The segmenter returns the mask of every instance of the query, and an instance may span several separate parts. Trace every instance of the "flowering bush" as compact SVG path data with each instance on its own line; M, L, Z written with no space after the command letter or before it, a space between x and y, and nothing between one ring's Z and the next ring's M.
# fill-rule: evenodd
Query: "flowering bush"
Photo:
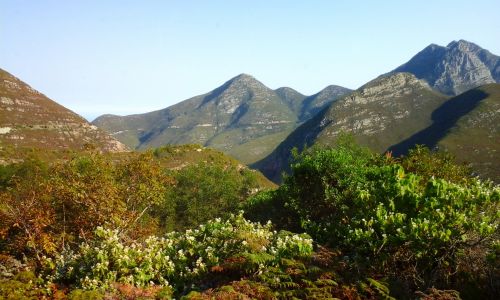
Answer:
M257 271L278 264L282 258L290 258L311 255L313 248L311 239L307 236L288 233L271 231L271 224L262 225L247 221L241 214L231 215L228 220L215 219L186 232L171 232L162 237L151 236L142 243L133 242L128 244L121 239L119 231L98 227L95 232L96 238L90 243L82 243L77 252L67 251L58 256L55 260L49 259L45 261L52 273L48 277L50 281L73 284L84 289L109 289L116 282L141 287L157 285L177 291L182 291L201 278L229 258L243 258L261 255L267 259L258 260Z
M475 285L498 281L490 274L498 274L493 269L495 262L487 263L494 259L494 241L498 240L500 225L500 187L490 182L483 182L476 178L464 178L459 168L437 163L439 159L434 157L420 164L413 162L412 168L424 174L408 172L399 162L369 153L355 147L341 145L331 149L318 149L303 153L292 166L292 173L277 191L263 193L250 200L249 212L261 212L263 208L293 212L284 217L278 215L278 223L289 224L298 224L320 244L327 245L341 251L349 264L366 273L371 271L406 280L410 284L422 287L441 284L446 287L451 280L468 280ZM454 180L433 177L434 167L428 164L435 164L455 173L447 176ZM472 263L471 257L479 258Z

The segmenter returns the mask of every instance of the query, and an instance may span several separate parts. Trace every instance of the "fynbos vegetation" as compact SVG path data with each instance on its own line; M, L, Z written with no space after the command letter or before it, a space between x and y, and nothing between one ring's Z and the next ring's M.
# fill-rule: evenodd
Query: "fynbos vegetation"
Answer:
M175 168L165 167L183 152L194 150L195 154L206 150L197 147L165 148L141 154L103 155L92 152L49 164L32 157L1 169L1 224L2 278L0 282L0 295L33 298L68 297L72 299L139 298L233 299L245 297L263 299L316 298L360 298L364 299L446 297L493 297L498 293L499 249L499 212L500 188L469 176L470 169L455 164L449 155L434 153L421 147L411 151L408 157L395 159L388 155L376 155L343 137L334 148L315 148L296 155L290 174L278 189L267 189L252 196L254 191L262 188L255 173L217 157Z

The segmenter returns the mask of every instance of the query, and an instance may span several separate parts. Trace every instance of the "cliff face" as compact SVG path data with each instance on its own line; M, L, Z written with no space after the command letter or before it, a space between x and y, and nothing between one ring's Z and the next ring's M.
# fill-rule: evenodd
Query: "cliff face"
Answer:
M417 78L425 80L435 89L445 94L452 95L458 95L470 89L486 84L491 83L500 82L500 57L493 55L488 51L472 43L462 40L452 42L445 47L432 44L417 54L409 61L391 72L408 72L414 74Z
M14 76L5 71L0 69L0 145L4 146L49 149L53 150L66 149L80 150L87 144L92 145L101 151L110 152L126 151L127 147L78 115L51 100Z

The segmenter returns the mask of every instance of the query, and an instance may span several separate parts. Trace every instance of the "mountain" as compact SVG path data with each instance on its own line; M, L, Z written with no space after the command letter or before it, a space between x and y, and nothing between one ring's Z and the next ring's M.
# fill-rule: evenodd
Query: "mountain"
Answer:
M161 146L167 144L185 144L196 143L215 148L233 156L245 163L252 163L266 156L290 133L300 124L302 115L309 115L319 106L334 100L343 91L349 91L339 87L336 92L330 93L331 99L325 96L322 103L311 101L311 105L305 105L307 97L292 89L285 87L274 90L270 89L250 75L242 74L233 78L211 92L191 98L161 110L143 114L124 116L105 115L94 120L93 124L106 130L119 140L135 149L143 149Z
M328 105L342 96L352 92L350 89L335 85L330 85L312 96L305 96L294 90L288 87L283 87L276 90L275 91L285 102L289 104L290 109L296 114L300 122L304 122L311 118Z
M352 90L339 86L334 85L330 85L325 88L319 92L315 94L304 99L301 110L299 115L299 119L304 122L311 118L332 102L349 93L353 91Z
M480 176L500 182L500 114L500 84L488 84L468 91L447 101L432 113L432 124L426 128L390 148L395 154L405 153L408 148L416 144L424 144L431 148L437 148L454 154L459 161L470 163L472 167Z
M275 90L276 94L283 100L294 113L294 114L299 115L301 110L303 109L303 101L308 97L304 95L293 89L289 87L282 87Z
M300 126L281 143L269 156L253 165L253 167L260 169L270 180L279 181L281 173L287 166L290 160L290 152L292 148L297 147L301 149L305 146L317 144L332 144L341 132L351 133L359 143L379 152L385 151L389 147L409 137L432 124L431 113L449 98L433 90L425 81L417 79L414 75L407 73L397 73L377 78L349 94L333 102L314 117Z
M16 149L23 148L37 148L55 150L71 149L77 150L84 148L87 144L91 144L98 149L107 152L117 152L124 151L128 148L78 115L48 98L28 85L0 68L0 148L11 147Z
M406 63L392 71L392 73L401 72L408 72L414 74L417 78L425 80L435 89L447 95L458 95L470 89L486 84L491 83L500 82L500 57L495 55L473 43L462 40L452 42L445 47L433 44L425 48Z

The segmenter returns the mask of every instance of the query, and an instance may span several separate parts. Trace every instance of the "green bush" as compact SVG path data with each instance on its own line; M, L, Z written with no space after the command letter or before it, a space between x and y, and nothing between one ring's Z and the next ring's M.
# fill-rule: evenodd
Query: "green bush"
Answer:
M27 271L17 273L12 279L0 279L0 299L24 300L33 299L39 299L48 294L46 290L41 287L42 283L40 279L36 277L34 273Z
M79 289L75 289L69 293L67 298L70 300L99 300L104 299L104 295L102 292L93 290L92 291L88 291Z
M174 211L170 218L165 220L165 229L170 230L182 230L188 228L194 227L216 217L226 216L230 213L237 212L238 208L247 198L251 193L251 189L255 185L255 177L253 173L245 169L238 170L236 166L228 166L213 164L200 163L191 165L177 171L171 172L175 182L174 186L168 192L167 197L170 201L166 202L162 209L166 210L171 209L173 203Z
M92 152L75 154L69 159L56 161L48 165L36 158L28 158L23 162L7 166L0 166L0 251L19 257L35 258L39 262L43 256L53 256L64 248L78 246L82 240L91 239L95 228L101 226L118 229L132 239L140 239L155 234L194 227L212 218L224 216L237 212L239 207L258 185L254 173L245 168L221 159L206 163L195 161L181 168L171 169L165 166L170 158L154 156L153 152L133 153L115 157Z
M294 232L303 232L299 221L299 217L294 209L292 209L287 201L288 197L287 198L288 193L285 185L279 189L263 191L251 197L244 203L243 208L245 212L245 216L251 220L263 223L272 220L273 225L278 229L285 229Z
M385 157L375 155L353 145L340 145L335 148L314 150L301 154L292 166L292 173L277 192L262 194L250 201L257 206L278 204L293 212L302 228L317 241L342 251L347 261L362 272L377 272L405 278L418 286L424 286L447 282L463 265L462 259L465 252L474 249L481 251L482 263L486 261L485 249L498 237L500 188L491 183L472 178L461 184L430 176L428 172L431 168L423 165L414 168L417 172L426 171L423 175L406 172L402 165ZM468 274L477 280L481 274Z
M466 184L471 178L472 171L466 164L457 164L454 157L449 152L440 152L432 151L428 148L418 144L414 149L410 149L409 154L399 159L399 160L406 172L421 175L423 180L429 180L431 177L444 179L451 182L462 184Z

